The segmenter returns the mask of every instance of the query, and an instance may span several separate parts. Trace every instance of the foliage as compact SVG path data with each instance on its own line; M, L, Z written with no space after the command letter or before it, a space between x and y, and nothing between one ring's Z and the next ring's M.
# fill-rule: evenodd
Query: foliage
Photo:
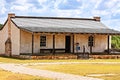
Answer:
M111 44L112 48L120 49L120 36L112 36Z
M0 30L2 28L2 24L0 24Z

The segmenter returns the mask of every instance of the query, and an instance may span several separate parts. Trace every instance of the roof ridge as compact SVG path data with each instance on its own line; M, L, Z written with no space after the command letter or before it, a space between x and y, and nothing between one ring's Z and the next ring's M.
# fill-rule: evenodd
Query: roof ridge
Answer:
M95 21L95 19L91 18L79 18L67 17L43 17L31 16L16 16L11 18L36 18L40 19L38 18L43 19L63 19L76 20L91 20Z

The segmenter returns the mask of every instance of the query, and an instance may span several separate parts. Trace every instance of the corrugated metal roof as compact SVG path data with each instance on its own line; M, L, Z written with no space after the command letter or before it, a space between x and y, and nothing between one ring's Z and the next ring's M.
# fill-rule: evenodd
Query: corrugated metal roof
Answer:
M107 28L105 25L98 21L96 21L93 19L83 19L75 18L77 19L73 18L74 19L70 18L52 18L48 17L50 18L41 17L35 18L37 17L14 17L16 18L12 18L12 21L20 28L28 30L34 32L62 32L77 33L115 33L120 34L120 32Z
M39 27L20 27L23 29L30 30L28 31L35 32L54 32L52 33L56 32L60 33L58 32L72 33L88 33L86 34L91 33L105 34L120 34L120 32L118 31L117 31L110 29L98 29L84 28L53 28L47 27L49 28L45 27L47 28Z

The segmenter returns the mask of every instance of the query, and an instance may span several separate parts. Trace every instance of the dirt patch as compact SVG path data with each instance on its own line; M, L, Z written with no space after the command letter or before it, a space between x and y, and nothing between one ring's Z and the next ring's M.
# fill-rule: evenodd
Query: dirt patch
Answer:
M94 77L106 76L113 76L118 74L114 74L110 73L108 74L90 74L86 76L92 76L90 77L96 76Z

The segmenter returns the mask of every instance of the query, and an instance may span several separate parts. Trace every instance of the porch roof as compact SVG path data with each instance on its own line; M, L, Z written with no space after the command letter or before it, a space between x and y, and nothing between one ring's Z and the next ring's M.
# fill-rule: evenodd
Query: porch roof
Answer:
M96 19L79 18L66 18L50 17L34 17L20 16L16 16L13 18L10 19L14 22L12 23L15 23L20 29L24 29L32 32L55 32L70 33L86 33L90 34L88 33L104 34L112 34L110 35L114 34L112 35L116 34L120 34L120 32L112 29L110 29L103 24L99 21L94 20Z

